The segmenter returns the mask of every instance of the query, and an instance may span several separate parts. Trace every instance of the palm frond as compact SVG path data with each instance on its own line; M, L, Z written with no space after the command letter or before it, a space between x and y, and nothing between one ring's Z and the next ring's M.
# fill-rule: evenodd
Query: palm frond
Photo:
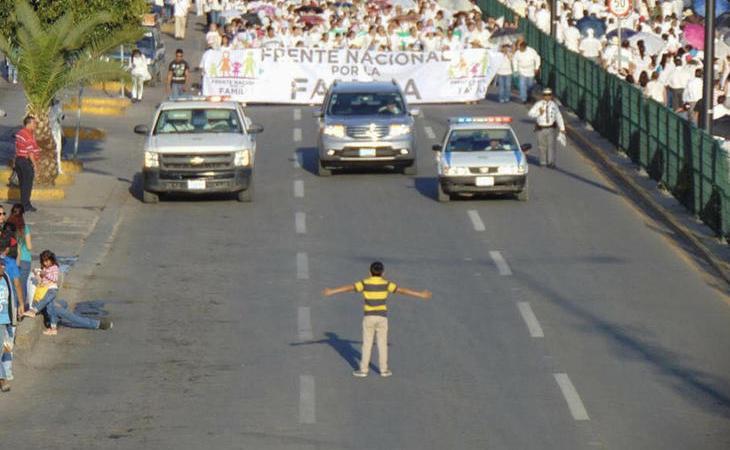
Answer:
M73 29L67 34L65 36L63 43L64 48L71 50L75 50L84 45L87 41L88 37L95 28L101 25L107 24L113 20L113 16L107 12L100 12L90 17L86 17L83 21L76 23Z
M87 47L89 54L93 57L98 57L118 48L121 45L125 45L137 41L142 35L141 27L137 26L124 28L102 39L92 43Z
M80 84L84 85L104 81L127 81L131 78L129 74L118 61L104 61L99 59L86 58L77 61L72 68L63 73L61 83L66 86L74 86Z
M35 38L42 37L45 33L45 31L38 15L31 5L26 0L20 0L16 2L15 15L17 20L21 27L25 29Z

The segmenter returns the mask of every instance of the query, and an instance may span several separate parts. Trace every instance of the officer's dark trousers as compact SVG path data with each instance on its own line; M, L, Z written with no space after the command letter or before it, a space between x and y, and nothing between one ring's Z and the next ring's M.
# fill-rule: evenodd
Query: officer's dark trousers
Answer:
M30 201L34 178L34 170L32 162L27 158L16 158L15 167L18 177L20 188L20 202L27 210L31 205Z

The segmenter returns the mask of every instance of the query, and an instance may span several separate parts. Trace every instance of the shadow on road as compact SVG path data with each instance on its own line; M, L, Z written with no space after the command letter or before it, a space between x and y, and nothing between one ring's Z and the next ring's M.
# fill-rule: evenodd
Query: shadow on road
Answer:
M347 362L353 370L359 368L359 364L361 357L361 352L356 349L353 344L361 344L361 341L351 340L340 338L337 333L331 332L325 332L324 335L326 338L314 341L297 342L289 344L292 346L311 345L324 344L328 345L339 354L341 358ZM377 369L375 365L371 363L370 368L375 371Z

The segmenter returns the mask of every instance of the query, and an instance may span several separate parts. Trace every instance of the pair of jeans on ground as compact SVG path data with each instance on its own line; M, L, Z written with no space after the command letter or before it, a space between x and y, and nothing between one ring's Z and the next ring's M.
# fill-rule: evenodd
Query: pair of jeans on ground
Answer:
M15 170L18 176L20 191L20 202L27 211L31 205L30 201L35 173L33 164L29 158L16 158L15 163Z
M49 289L44 296L42 300L36 303L33 307L38 311L44 311L52 327L60 323L63 326L74 328L78 328L95 329L99 328L100 321L79 315L74 313L68 309L68 303L62 300L57 300L58 289Z

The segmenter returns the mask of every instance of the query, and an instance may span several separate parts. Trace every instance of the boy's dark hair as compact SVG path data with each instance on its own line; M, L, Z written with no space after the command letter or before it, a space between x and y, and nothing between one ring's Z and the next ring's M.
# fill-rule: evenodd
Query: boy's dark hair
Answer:
M384 272L384 266L382 262L378 261L374 262L370 265L370 271L371 275L376 276L381 276Z
M177 49L175 53L176 54L184 54L184 53L182 49Z

